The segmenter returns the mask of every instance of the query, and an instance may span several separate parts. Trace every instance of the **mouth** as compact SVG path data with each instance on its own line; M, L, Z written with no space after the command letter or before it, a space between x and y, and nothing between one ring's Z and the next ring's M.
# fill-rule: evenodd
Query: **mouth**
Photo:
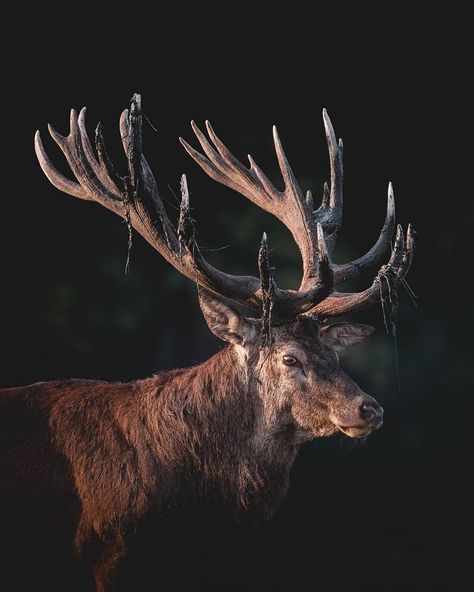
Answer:
M363 438L367 436L372 432L379 429L382 425L384 421L380 421L376 424L366 425L355 425L351 426L335 425L339 430L346 435L352 438Z

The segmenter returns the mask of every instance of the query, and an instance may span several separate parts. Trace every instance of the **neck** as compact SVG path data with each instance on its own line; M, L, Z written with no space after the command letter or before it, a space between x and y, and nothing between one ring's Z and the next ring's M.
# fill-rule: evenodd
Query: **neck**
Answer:
M236 346L228 346L205 362L192 368L160 374L142 383L149 397L150 421L155 425L151 432L155 435L158 457L165 460L168 472L175 479L177 466L181 477L179 488L186 482L191 490L219 500L220 505L249 509L268 515L272 513L286 490L289 472L296 453L296 448L286 435L274 430L274 422L268 422L262 400L250 375L249 364Z

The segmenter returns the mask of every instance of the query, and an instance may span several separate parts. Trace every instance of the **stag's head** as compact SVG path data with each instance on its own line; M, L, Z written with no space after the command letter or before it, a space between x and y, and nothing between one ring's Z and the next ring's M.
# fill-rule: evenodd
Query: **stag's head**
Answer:
M233 348L249 382L261 398L266 420L277 426L295 426L301 440L340 431L352 437L364 437L382 424L383 410L373 398L366 394L344 373L339 364L340 354L370 334L373 328L364 325L344 323L330 324L328 320L378 302L388 293L393 294L409 269L414 249L413 231L409 225L405 238L400 225L396 229L393 189L389 183L386 218L378 240L366 254L350 263L335 264L332 257L342 217L343 145L337 141L326 110L322 110L329 151L331 184L325 184L321 205L315 209L311 192L303 194L290 167L275 126L273 132L276 155L284 182L284 191L278 191L250 156L248 169L232 154L206 121L208 137L192 122L192 128L203 150L203 155L181 139L183 146L202 169L213 179L235 190L263 209L275 215L291 232L302 256L303 272L299 290L283 290L276 285L269 261L267 239L263 237L258 256L259 276L235 276L220 271L207 262L197 246L189 205L189 193L185 175L181 181L182 200L177 228L170 221L149 166L142 152L142 120L140 95L134 95L130 109L123 112L120 121L121 136L128 163L128 175L120 176L108 156L99 125L96 131L96 153L92 147L85 128L85 107L78 115L71 111L69 136L61 136L50 126L50 133L65 155L77 182L71 181L56 170L48 159L38 132L36 136L36 152L43 171L57 188L78 198L97 202L124 218L181 273L199 285L202 310L211 330ZM347 280L354 279L364 270L378 263L390 248L395 229L396 235L389 262L381 267L370 287L359 293L337 292L334 287ZM229 301L257 311L256 318L244 317Z
M340 431L351 437L364 437L382 425L383 409L373 398L363 392L355 382L350 379L340 366L340 357L352 346L364 339L373 332L373 328L366 325L348 323L322 324L311 313L301 314L294 320L288 320L272 325L270 335L263 334L261 321L245 317L234 307L209 293L201 292L200 297L201 308L212 332L221 339L230 343L235 352L236 363L244 366L237 370L247 377L249 388L261 398L267 425L273 433L295 428L300 442L320 436L325 436Z

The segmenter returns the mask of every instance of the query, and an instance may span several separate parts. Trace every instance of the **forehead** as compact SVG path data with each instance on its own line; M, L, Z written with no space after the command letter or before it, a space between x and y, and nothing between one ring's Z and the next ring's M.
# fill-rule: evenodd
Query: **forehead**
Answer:
M303 345L314 346L320 343L319 334L320 328L320 324L312 315L300 315L296 320L274 327L272 330L273 335L276 343L281 342L295 341Z

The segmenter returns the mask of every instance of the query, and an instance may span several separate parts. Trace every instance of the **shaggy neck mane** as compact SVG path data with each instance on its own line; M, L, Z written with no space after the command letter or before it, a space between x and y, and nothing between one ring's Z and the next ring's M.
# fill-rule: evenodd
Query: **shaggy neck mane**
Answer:
M253 377L252 361L242 359L232 345L198 366L161 373L148 379L126 383L97 382L91 390L89 381L71 381L68 392L53 383L49 383L51 411L50 424L55 446L69 462L81 508L81 518L76 537L76 544L79 549L94 531L104 537L152 512L162 512L196 502L237 518L243 510L248 517L270 517L282 502L288 486L289 474L297 449L292 436L275 430L267 420Z
M203 498L212 504L224 502L235 510L251 510L251 506L259 513L271 513L282 488L286 491L288 474L295 454L294 446L286 446L276 454L271 434L261 434L266 430L261 402L248 369L251 364L243 363L234 347L229 346L198 366L159 374L139 383L146 398L148 434L157 450L155 456L162 464L156 474L164 481L157 486L163 493L167 490L172 496L178 491L190 498ZM261 446L261 441L267 441L266 447Z

